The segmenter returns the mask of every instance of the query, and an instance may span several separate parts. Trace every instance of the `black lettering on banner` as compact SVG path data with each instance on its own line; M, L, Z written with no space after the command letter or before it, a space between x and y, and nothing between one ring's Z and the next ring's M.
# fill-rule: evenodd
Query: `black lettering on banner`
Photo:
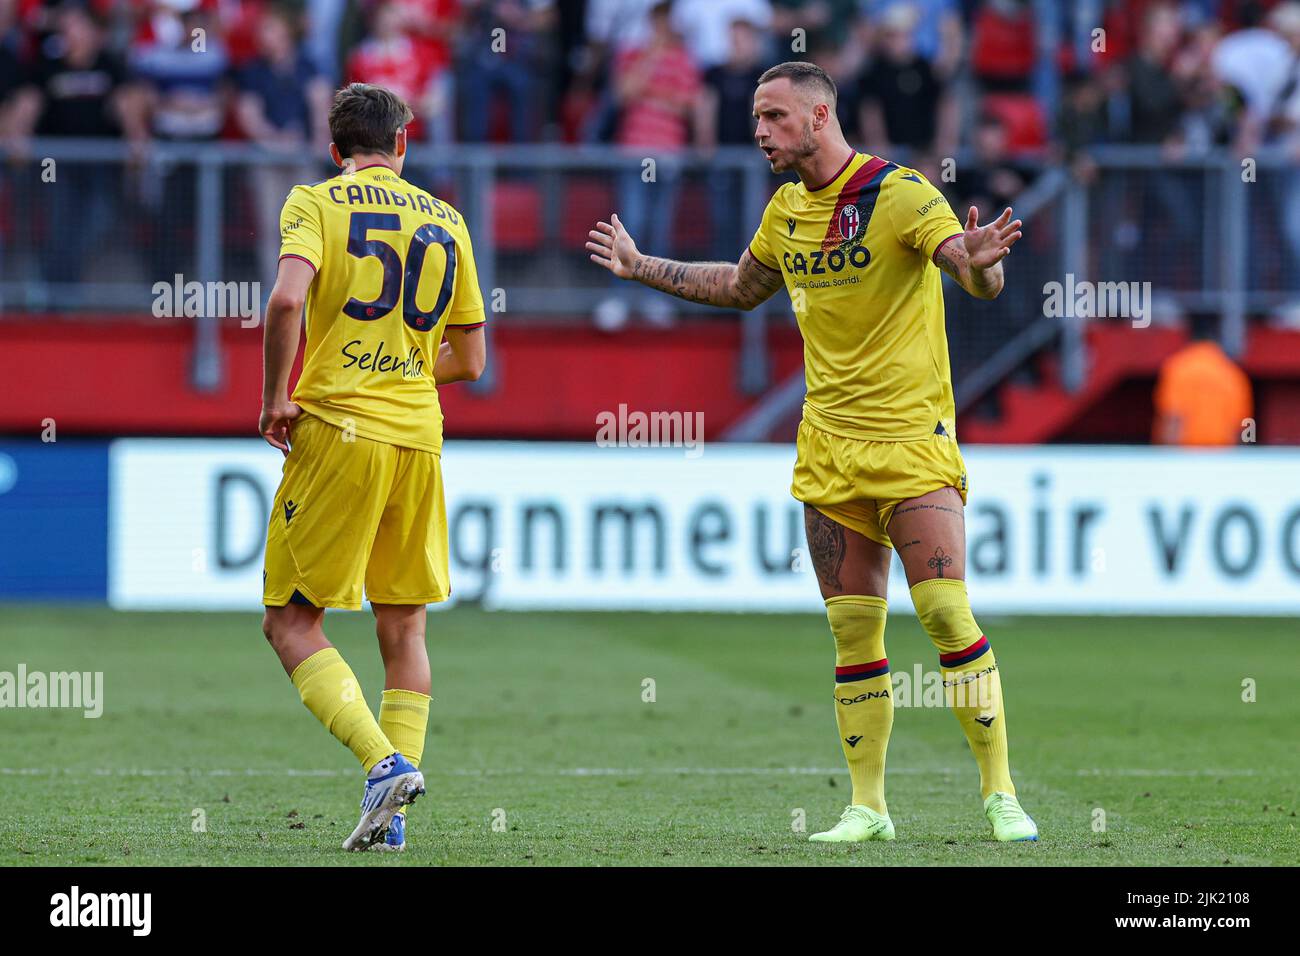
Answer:
M1300 551L1296 545L1296 531L1300 526L1300 506L1292 510L1282 522L1281 547L1284 564L1292 575L1300 576Z
M757 503L754 510L755 532L755 555L759 566L765 574L794 574L793 555L795 550L803 546L803 534L801 509L794 506L784 507L787 529L787 539L785 547L777 549L777 558L771 558L768 543L769 508L761 503Z
M977 517L989 517L992 522L991 529L973 537L969 551L972 570L981 575L1003 575L1009 571L1008 520L1005 510L997 505L984 503L974 507L974 512Z
M1163 562L1163 569L1168 577L1178 572L1185 546L1189 536L1194 515L1191 506L1185 505L1180 513L1176 539L1171 542L1164 527L1163 516L1158 506L1153 505L1148 508L1147 513L1154 537Z
M621 519L623 554L622 569L626 575L634 571L637 518L649 518L653 523L655 536L654 565L656 571L663 572L666 567L666 538L664 517L658 508L652 505L645 505L635 508L612 504L594 505L592 528L592 569L598 572L604 570L604 527L607 520L613 518Z
M1035 552L1034 569L1039 575L1044 575L1048 572L1049 552L1049 511L1046 505L1040 500L1040 505L1033 509L1035 534ZM1033 478L1033 485L1037 491L1044 492L1049 489L1050 479L1047 474L1040 473Z
M1073 570L1075 575L1083 575L1087 573L1089 549L1087 545L1088 539L1089 525L1102 515L1102 510L1099 506L1089 505L1082 505L1074 508L1074 539Z
M487 593L492 581L491 569L492 553L495 546L495 509L490 501L469 501L459 506L451 517L449 528L449 543L452 558L459 567L479 571L481 575L479 590L473 594L464 596L465 600L474 601L481 600ZM465 522L477 519L479 532L476 550L466 546L462 543L462 532Z
M521 568L531 571L534 565L534 520L540 517L550 518L552 552L552 570L558 572L564 571L567 540L563 515L554 503L539 503L523 505L522 527Z
M712 545L727 541L731 538L731 523L729 514L724 505L716 502L708 502L697 507L692 514L689 523L689 556L692 563L698 570L707 575L716 577L725 574L727 568L724 564L709 560L704 550Z
M222 471L217 477L215 492L214 549L217 566L223 570L237 570L253 564L262 556L265 543L265 529L268 523L270 503L262 486L255 476L245 471ZM228 528L228 495L241 486L245 487L257 501L257 515L249 549L243 555L232 555Z
M1236 505L1222 511L1215 522L1213 536L1213 553L1215 562L1221 571L1230 577L1242 577L1253 572L1259 556L1260 546L1260 532L1255 515L1246 506ZM1242 522L1247 534L1248 546L1243 560L1236 562L1231 561L1227 548L1227 539L1231 524Z

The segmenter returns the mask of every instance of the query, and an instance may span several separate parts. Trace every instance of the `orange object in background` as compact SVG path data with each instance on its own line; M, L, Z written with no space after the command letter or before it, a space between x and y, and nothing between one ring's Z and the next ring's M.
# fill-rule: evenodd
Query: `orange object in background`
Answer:
M1227 446L1241 443L1245 425L1243 421L1253 415L1252 387L1248 376L1212 341L1195 341L1185 346L1165 360L1161 366L1155 392L1156 419L1154 442L1190 446Z

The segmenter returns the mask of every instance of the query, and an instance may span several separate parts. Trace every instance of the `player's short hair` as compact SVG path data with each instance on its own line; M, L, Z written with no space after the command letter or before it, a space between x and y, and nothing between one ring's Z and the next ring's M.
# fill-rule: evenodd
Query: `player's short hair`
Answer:
M835 82L826 71L814 63L803 61L786 61L768 69L758 78L758 85L782 78L789 79L794 87L801 88L814 87L826 96L828 105L835 108L837 97L837 90Z
M336 92L328 117L331 137L341 156L346 158L356 153L372 153L393 154L396 134L414 118L412 111L401 97L382 87L361 83L352 83Z

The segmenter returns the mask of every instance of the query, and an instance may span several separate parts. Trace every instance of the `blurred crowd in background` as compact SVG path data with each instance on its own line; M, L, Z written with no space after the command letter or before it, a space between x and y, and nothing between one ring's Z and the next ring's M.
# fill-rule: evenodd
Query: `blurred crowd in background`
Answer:
M809 59L825 67L840 85L839 115L850 140L875 153L905 150L914 157L951 156L963 145L980 154L1066 156L1097 142L1159 143L1171 150L1300 143L1300 3L1257 0L1129 0L1075 4L1004 0L415 0L0 0L0 131L11 151L31 136L123 136L144 148L150 140L248 139L286 152L324 144L330 91L354 79L386 85L405 96L415 109L414 140L438 142L609 142L659 150L750 142L752 88L763 68L785 59ZM1016 192L1020 173L1012 166L994 171L979 187L996 198ZM1059 20L1047 34L1038 20L1046 10Z
M960 210L972 203L990 214L1017 199L1046 167L1068 165L1099 202L1089 240L1109 276L1141 256L1143 275L1165 286L1194 289L1219 281L1203 213L1215 200L1196 171L1148 167L1098 178L1088 147L1136 143L1160 151L1161 166L1223 147L1245 157L1261 147L1300 159L1300 3L1295 0L490 0L0 0L0 157L0 278L10 283L9 303L77 305L79 289L50 293L42 282L69 285L85 278L86 255L113 222L129 222L123 241L149 253L147 278L191 265L197 191L194 164L158 162L156 176L123 177L121 163L75 162L61 166L60 189L42 205L28 185L39 172L34 137L93 137L129 144L128 155L145 161L156 143L252 142L280 158L253 173L250 188L221 204L239 236L259 235L258 273L275 275L275 212L291 186L324 173L331 91L350 80L381 84L402 94L413 107L412 143L608 143L658 160L658 189L651 195L631 161L613 183L622 220L663 255L697 251L691 233L705 230L704 253L734 259L748 235L736 166L709 170L702 217L697 199L679 202L686 178L677 157L708 157L716 148L752 144L752 89L764 68L787 59L820 63L837 81L839 118L852 145L922 169ZM1293 291L1300 280L1300 180L1274 168L1250 217L1250 283ZM526 250L516 269L564 269L539 255L536 237L511 238L510 230L530 229L542 196L526 170L497 178L500 251ZM578 182L563 212L588 229L588 207L608 208L602 193L583 206ZM649 296L644 309L652 320L666 320L667 303ZM249 244L243 237L227 250L227 269ZM422 181L416 168L414 182L452 190L449 178ZM100 263L100 275L118 278L122 265ZM942 168L950 157L961 161L959 177ZM40 282L23 256L39 258Z
M403 95L416 113L408 132L414 144L611 144L659 163L655 191L645 190L638 159L602 167L603 181L528 170L529 152L492 181L495 264L508 281L547 293L539 299L565 310L579 286L605 281L537 225L562 192L559 234L580 250L589 222L613 205L646 249L735 259L756 206L735 163L680 163L753 142L752 97L758 76L770 65L795 58L820 63L838 83L838 117L853 146L921 168L962 212L971 203L990 215L1015 200L1049 167L1067 167L1089 187L1087 243L1105 276L1150 278L1166 289L1194 292L1226 282L1213 168L1179 170L1178 163L1221 148L1243 158L1263 149L1300 163L1300 2L1291 0L92 0L0 0L0 282L10 307L102 307L119 279L151 282L197 266L196 243L217 252L224 278L276 274L278 208L291 186L324 172L331 91L353 80L383 85ZM1300 178L1274 164L1250 213L1247 280L1253 288L1294 291L1300 278ZM997 313L983 314L956 349L969 367L991 354L1040 311L1043 282L1082 265L1082 253L1048 255L1059 234L1047 209L1036 224L1042 244L1021 261L1024 275ZM194 151L156 161L156 143L252 142L278 157L276 162L222 167L217 219L203 220ZM58 190L36 190L39 136L111 139L130 148L61 164ZM611 279L594 308L597 325L614 330L628 321L629 298ZM1091 146L1138 144L1159 155L1098 173ZM646 292L637 308L652 325L669 325L674 304ZM453 181L432 164L408 174L446 195Z

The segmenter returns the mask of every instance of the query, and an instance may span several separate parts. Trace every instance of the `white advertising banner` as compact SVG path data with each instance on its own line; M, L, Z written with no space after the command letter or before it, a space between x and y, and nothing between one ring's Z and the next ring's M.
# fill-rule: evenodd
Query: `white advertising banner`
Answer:
M454 600L481 600L488 608L773 611L823 611L806 553L800 506L788 494L794 450L786 446L709 446L703 449L613 448L570 444L449 442L444 452ZM1146 448L971 447L964 450L971 482L967 514L969 588L979 613L1300 614L1300 450L1259 448L1204 452ZM109 596L116 608L258 608L266 525L281 466L280 455L260 441L129 439L113 443L110 465ZM896 559L888 597L894 610L910 607L905 580Z

